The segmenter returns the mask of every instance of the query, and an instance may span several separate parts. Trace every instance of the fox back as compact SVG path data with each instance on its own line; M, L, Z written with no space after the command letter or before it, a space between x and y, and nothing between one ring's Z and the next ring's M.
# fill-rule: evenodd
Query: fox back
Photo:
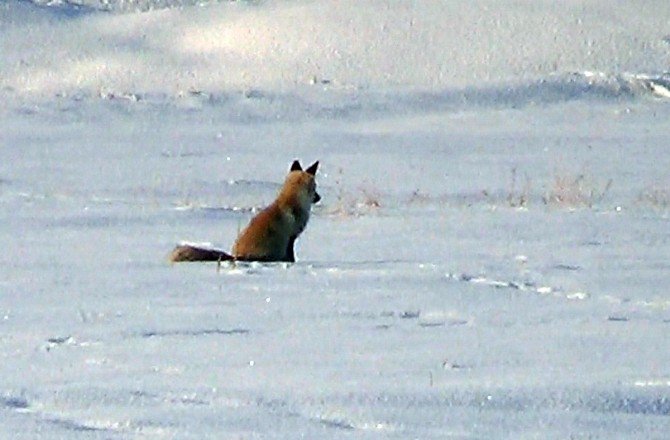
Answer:
M319 201L320 197L316 190L315 176L318 166L318 161L303 171L300 163L296 160L292 165L288 175L275 201L255 216L240 234L235 243L232 250L232 257L237 260L252 261L284 261L291 262L295 261L294 246L295 241L304 230L309 220L311 205Z

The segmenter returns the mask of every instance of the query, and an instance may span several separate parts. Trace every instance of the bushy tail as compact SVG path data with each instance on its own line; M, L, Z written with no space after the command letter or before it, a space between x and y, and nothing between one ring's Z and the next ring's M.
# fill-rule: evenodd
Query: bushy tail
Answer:
M169 257L170 262L186 262L209 261L227 261L235 259L231 255L223 251L215 249L209 249L187 244L183 244L175 247L175 248L171 253Z

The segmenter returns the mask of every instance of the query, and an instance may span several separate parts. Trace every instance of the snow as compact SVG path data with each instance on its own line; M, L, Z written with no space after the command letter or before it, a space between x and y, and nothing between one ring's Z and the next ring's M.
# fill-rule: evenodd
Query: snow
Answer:
M100 14L84 8L37 8L23 2L8 2L4 7L3 70L2 85L34 93L82 92L180 92L244 87L278 90L325 80L340 88L407 86L437 89L472 86L484 82L544 77L558 72L655 73L665 71L670 60L666 30L670 7L667 2L621 2L613 9L610 1L514 1L482 0L475 2L441 1L405 2L339 1L336 7L317 1L224 2L203 7L164 9L142 14ZM48 49L34 49L47 43Z
M453 2L299 1L293 2L95 1L72 2L9 0L0 4L0 223L0 378L0 438L665 438L670 430L669 370L670 170L668 119L670 4L663 1L499 1ZM322 199L297 245L297 264L167 264L167 255L178 242L206 242L227 250L255 210L272 200L294 158L322 163L317 178Z

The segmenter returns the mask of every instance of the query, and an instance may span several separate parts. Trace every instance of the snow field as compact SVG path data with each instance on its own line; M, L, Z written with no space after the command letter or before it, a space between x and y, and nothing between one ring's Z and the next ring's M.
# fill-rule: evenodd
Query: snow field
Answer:
M426 2L415 5L361 1L238 2L162 9L160 1L134 5L159 9L137 14L130 3L108 2L111 14L93 0L80 7L9 0L0 6L0 97L0 244L0 437L13 438L623 438L665 438L669 427L668 266L668 82L667 7L666 2L498 2ZM166 255L182 239L228 247L256 209L272 200L293 158L322 161L317 180L323 200L297 245L297 264L168 265Z

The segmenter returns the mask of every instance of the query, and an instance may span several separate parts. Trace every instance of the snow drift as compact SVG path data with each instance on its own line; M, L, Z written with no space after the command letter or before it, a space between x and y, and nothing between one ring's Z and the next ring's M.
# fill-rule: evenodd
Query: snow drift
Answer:
M225 2L196 7L154 10L146 13L115 14L96 12L97 1L81 8L68 3L52 3L48 6L22 1L9 1L0 6L3 37L0 42L3 59L0 76L3 89L49 95L60 93L135 93L162 92L174 94L195 90L212 92L236 89L295 89L327 84L330 88L357 89L397 87L431 90L450 90L575 73L596 72L606 75L637 74L661 75L670 65L669 22L670 4L664 0L620 2L614 8L610 1L514 1L510 0L391 2L349 0L334 2L316 0L284 1L277 0L258 2ZM113 6L134 4L130 2L105 2Z

